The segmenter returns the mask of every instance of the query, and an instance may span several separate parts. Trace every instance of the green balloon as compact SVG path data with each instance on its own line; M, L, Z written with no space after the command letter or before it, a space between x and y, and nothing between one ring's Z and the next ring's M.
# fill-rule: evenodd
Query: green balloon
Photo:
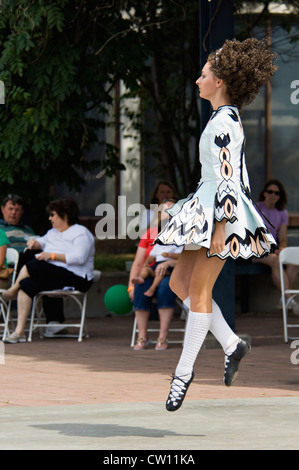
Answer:
M106 292L104 296L104 303L107 309L111 312L117 315L124 315L129 313L133 310L133 305L131 301L127 290L127 286L119 284L109 288Z

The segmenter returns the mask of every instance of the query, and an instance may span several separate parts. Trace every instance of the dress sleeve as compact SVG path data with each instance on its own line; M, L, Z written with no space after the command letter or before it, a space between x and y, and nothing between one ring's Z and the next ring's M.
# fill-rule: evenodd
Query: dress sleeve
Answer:
M41 250L44 250L44 248L46 244L47 238L47 234L43 235L45 236L38 237L34 240L36 241L40 244Z
M214 175L216 183L215 200L215 220L220 221L224 219L232 223L237 219L238 191L240 184L240 175L242 174L243 150L243 131L240 122L235 120L230 116L224 114L215 119L215 123L211 126L210 135L210 149L212 156Z
M289 215L287 210L285 208L282 212L282 216L281 225L285 225L288 226L289 222Z
M74 237L72 250L65 253L66 265L84 265L86 262L91 248L92 242L86 233L83 232Z

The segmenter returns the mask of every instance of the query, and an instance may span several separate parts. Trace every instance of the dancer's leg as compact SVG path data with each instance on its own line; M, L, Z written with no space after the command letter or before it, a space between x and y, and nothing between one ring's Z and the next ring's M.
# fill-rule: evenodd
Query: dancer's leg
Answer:
M216 302L212 299L212 319L210 327L210 331L220 343L224 351L227 355L231 354L235 349L240 340L240 339L231 329L224 318L222 314L221 310ZM184 300L184 304L190 309L190 298L188 297Z
M191 377L195 361L203 343L209 330L212 318L211 313L202 313L194 312L190 310L188 316L185 334L185 338L183 350L178 364L176 368L175 375L180 377L183 376L188 381Z
M189 268L192 272L190 278L189 292L191 301L191 309L189 313L186 328L183 350L172 382L171 389L166 405L167 410L174 411L180 407L182 403L188 388L193 378L193 369L195 361L206 336L209 330L212 319L212 290L218 276L224 264L224 262L218 258L207 258L205 248L193 253L193 257L196 256L196 262L190 260ZM176 281L180 278L177 272L175 279ZM184 272L187 273L187 267L184 265ZM179 287L174 291L179 292ZM183 293L183 289L181 289L181 294Z
M184 345L181 357L176 370L176 376L186 375L188 380L191 376L195 360L206 336L210 328L212 317L212 290L218 276L224 264L224 262L218 258L207 258L206 254L206 250L202 249L196 253L197 262L192 264L192 274L190 277L190 303L191 309L189 312L186 328Z
M178 259L171 275L169 285L173 292L182 300L189 296L189 286L192 273L196 261L198 249L196 252L192 250L184 250L180 255Z
M236 349L238 342L239 344L240 339L231 329L224 318L220 309L217 303L213 299L212 304L212 319L210 327L211 332L220 343L223 349L225 354L228 355L232 353Z

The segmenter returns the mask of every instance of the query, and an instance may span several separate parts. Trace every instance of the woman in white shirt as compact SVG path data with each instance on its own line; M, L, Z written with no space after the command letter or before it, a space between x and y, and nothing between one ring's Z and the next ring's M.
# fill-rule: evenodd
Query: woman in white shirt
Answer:
M18 305L18 318L16 330L6 338L5 342L14 343L25 341L24 332L26 320L31 310L32 300L37 293L43 290L49 290L60 289L68 286L86 293L92 284L94 263L94 238L90 231L78 223L79 210L76 202L70 198L61 198L50 203L47 209L49 213L49 218L52 224L52 228L44 236L29 240L27 245L30 250L42 250L35 258L26 263L22 268L14 285L9 289L3 292L2 296L5 301L17 299Z

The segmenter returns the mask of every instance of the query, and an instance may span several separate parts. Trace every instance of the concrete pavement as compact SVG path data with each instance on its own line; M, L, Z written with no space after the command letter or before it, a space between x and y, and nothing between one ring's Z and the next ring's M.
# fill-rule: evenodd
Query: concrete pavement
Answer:
M0 450L74 450L131 451L133 457L136 450L158 451L165 450L184 451L213 450L283 450L298 449L298 418L299 398L295 397L287 398L276 398L227 399L188 401L175 413L164 412L164 403L159 402L137 403L118 403L102 405L80 405L36 407L8 407L1 410L0 423ZM101 453L102 457L109 456L109 452Z

